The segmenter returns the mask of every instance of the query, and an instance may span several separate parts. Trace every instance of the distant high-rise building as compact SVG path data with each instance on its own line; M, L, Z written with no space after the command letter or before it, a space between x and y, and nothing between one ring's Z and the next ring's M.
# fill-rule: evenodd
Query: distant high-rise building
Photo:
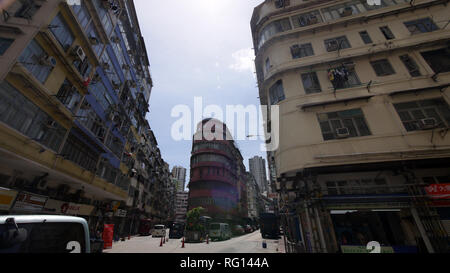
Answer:
M267 178L266 174L265 159L259 156L255 156L249 160L250 173L254 176L258 184L260 190L263 192L268 190Z
M172 175L173 177L176 181L176 187L178 192L180 192L184 191L185 187L186 175L186 168L179 166L174 166L172 170Z

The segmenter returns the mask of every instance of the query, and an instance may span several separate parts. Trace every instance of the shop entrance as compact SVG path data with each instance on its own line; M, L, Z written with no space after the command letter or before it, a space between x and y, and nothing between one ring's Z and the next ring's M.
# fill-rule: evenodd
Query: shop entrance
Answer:
M366 246L369 242L374 241L378 242L383 246L392 247L395 252L418 252L417 246L420 242L417 229L409 217L404 217L405 213L400 210L378 211L373 210L365 211L353 211L331 211L331 216L336 237L339 248L342 246Z

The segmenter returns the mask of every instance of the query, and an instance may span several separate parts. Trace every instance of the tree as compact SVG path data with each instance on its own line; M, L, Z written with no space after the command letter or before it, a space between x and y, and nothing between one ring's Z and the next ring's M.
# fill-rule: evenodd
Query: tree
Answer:
M198 207L191 210L187 213L187 221L186 230L189 231L199 231L203 232L205 228L201 222L200 221L200 217L202 213L203 213L205 209L202 207Z

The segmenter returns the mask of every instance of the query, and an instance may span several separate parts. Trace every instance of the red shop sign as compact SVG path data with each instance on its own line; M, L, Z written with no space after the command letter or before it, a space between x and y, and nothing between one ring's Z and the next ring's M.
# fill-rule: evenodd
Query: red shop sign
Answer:
M433 184L427 187L425 187L425 189L428 195L433 199L450 199L450 184L448 183L446 184Z

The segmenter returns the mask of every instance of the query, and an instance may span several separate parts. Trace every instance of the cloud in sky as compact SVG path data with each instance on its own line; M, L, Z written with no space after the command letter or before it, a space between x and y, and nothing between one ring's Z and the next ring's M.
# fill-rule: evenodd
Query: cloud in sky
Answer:
M234 63L228 67L236 71L241 72L246 71L255 72L255 68L254 61L255 57L254 52L251 48L244 48L246 49L241 49L233 53L232 56Z

